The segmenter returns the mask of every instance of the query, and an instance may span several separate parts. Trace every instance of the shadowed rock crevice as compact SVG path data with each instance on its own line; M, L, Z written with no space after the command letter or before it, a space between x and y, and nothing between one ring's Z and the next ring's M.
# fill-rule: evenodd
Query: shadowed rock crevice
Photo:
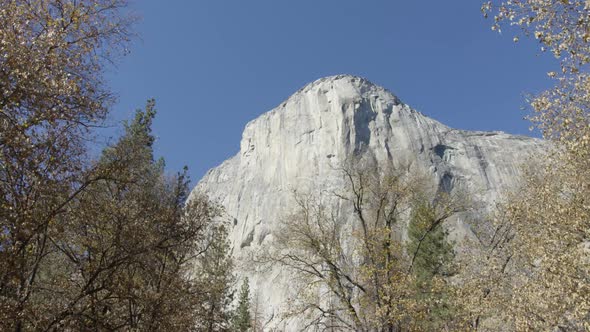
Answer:
M243 240L240 245L240 249L250 246L254 239L255 228L252 228L247 234L245 238Z
M446 152L450 150L455 150L455 148L442 144L437 144L433 149L434 153L440 157L442 159L444 159L445 155Z

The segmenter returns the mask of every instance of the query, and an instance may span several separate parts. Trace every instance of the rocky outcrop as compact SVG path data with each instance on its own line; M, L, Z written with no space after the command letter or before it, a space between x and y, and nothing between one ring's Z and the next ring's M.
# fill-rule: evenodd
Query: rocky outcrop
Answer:
M205 193L223 206L233 222L230 238L237 261L246 262L245 257L272 243L273 235L285 214L292 208L292 190L307 191L336 188L341 184L341 178L333 168L352 154L369 156L379 165L412 161L435 179L443 190L451 191L458 187L468 188L475 199L491 206L503 192L517 185L520 165L528 156L543 149L544 143L537 139L498 132L477 132L452 129L412 109L387 90L359 77L341 75L320 79L307 85L277 107L247 124L243 133L239 153L207 173L194 190ZM270 326L293 331L297 321L280 321L278 314L289 298L289 276L276 269L260 269L249 263L239 267L239 273L248 275L256 298L264 310ZM470 236L470 226L458 217L453 228L456 237Z

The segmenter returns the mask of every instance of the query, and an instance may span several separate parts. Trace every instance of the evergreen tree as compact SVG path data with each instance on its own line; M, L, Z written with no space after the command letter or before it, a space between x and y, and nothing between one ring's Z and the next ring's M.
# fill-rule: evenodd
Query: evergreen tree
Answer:
M408 228L409 241L407 247L408 253L413 256L412 271L415 278L418 300L427 304L427 312L420 324L424 330L442 330L448 322L452 321L454 310L451 304L451 298L450 290L441 278L449 274L451 263L454 257L453 245L447 241L448 233L437 220L435 207L423 198L414 203Z
M427 281L436 275L443 275L448 272L449 265L454 256L452 244L447 241L448 232L443 229L442 225L436 223L436 212L433 206L424 200L419 200L414 204L408 229L408 235L409 239L408 248L408 252L413 255L413 262L412 271L419 281L423 282Z
M230 308L233 298L232 286L234 282L234 277L232 273L233 265L230 248L227 238L227 228L222 224L214 227L209 231L208 238L209 246L204 254L198 257L195 268L198 274L196 277L197 289L202 295L197 311L198 320L196 329L199 331L226 331L230 328L231 322L231 315Z
M236 331L243 332L247 331L252 327L250 309L250 292L249 287L248 278L245 278L242 284L241 289L239 295L237 308L233 318L233 330Z

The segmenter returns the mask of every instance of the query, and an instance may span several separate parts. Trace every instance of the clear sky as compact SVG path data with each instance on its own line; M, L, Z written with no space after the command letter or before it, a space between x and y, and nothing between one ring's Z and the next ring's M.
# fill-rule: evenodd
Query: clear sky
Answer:
M175 171L188 164L194 183L209 169L238 152L243 127L249 121L276 106L304 85L321 77L344 73L362 76L390 90L403 101L419 111L454 128L478 130L502 130L510 133L530 135L523 111L525 93L537 92L551 84L545 73L556 66L555 60L539 51L539 45L532 41L522 40L515 44L509 31L501 35L490 30L491 20L481 17L479 0L425 1L357 0L135 0L130 9L142 18L135 29L141 37L131 46L131 54L123 58L108 74L108 82L119 98L111 119L111 124L130 117L135 109L144 105L147 98L156 97L159 112L154 125L157 155L165 157L169 170Z

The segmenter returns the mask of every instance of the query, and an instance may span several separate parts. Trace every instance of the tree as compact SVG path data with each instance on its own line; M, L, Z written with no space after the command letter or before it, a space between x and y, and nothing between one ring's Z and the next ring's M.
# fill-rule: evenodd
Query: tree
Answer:
M422 302L428 304L428 312L420 323L420 328L424 330L443 330L451 322L459 312L454 297L456 293L451 288L436 284L454 273L452 266L455 254L453 246L448 240L448 233L441 223L437 222L436 206L427 199L421 198L413 203L408 229L408 240L407 251L414 254L412 268L418 299ZM444 194L439 196L439 199L444 199Z
M232 262L229 254L225 224L218 220L221 211L204 196L195 196L187 201L189 179L185 171L172 178L165 177L163 160L154 160L151 126L155 114L154 101L149 100L145 111L138 111L133 122L126 125L126 133L115 146L106 150L101 161L107 168L119 170L113 175L113 181L103 181L104 187L95 187L99 192L88 192L89 204L107 213L103 220L101 212L93 210L93 216L82 219L79 223L85 227L90 219L97 225L96 235L102 240L90 252L121 252L123 257L101 257L100 261L109 266L123 265L116 271L106 270L106 275L115 276L112 286L117 297L115 302L110 304L114 319L119 319L121 325L142 330L194 330L197 323L213 316L226 317L228 309L226 305L220 305L230 301L229 284L232 277ZM204 306L209 305L213 301L218 304L205 313L199 311ZM106 207L98 206L97 201L107 203ZM116 232L107 231L115 228Z
M586 330L590 328L590 210L587 203L590 192L590 77L587 71L590 60L590 3L586 1L531 0L527 1L506 1L496 6L492 1L483 5L484 13L494 13L495 21L494 30L507 23L521 27L526 36L534 36L539 42L543 51L550 51L560 62L560 70L547 73L555 80L555 87L530 98L532 113L530 119L552 145L543 162L536 161L525 174L523 187L507 198L495 215L495 231L484 243L486 264L480 262L479 277L472 281L473 288L467 287L467 292L477 294L472 301L476 326L480 326L486 317L507 319L508 325L517 330Z
M153 152L154 137L150 129L156 112L153 99L125 125L125 132L114 145L105 148L99 160L93 160L85 144L92 136L92 128L103 123L113 99L112 94L102 81L104 66L120 54L124 54L132 20L121 13L127 2L123 0L0 0L0 331L106 330L197 330L199 321L215 321L201 330L215 331L228 327L228 304L231 300L230 284L232 264L225 225L220 216L221 210L204 196L195 195L189 201L189 177L186 169L175 176L166 175L164 159L155 160Z
M442 275L449 274L449 266L453 259L454 253L452 244L447 241L448 232L443 228L441 223L436 223L436 211L434 206L427 199L423 198L414 203L411 214L408 230L408 235L409 239L408 248L409 252L415 253L413 268L414 273L418 279L426 281L437 275Z
M222 224L212 229L209 235L211 239L210 246L204 254L198 258L194 268L196 272L197 288L202 297L196 310L196 330L212 332L217 331L228 331L231 325L231 316L230 307L233 300L233 295L232 288L234 280L233 271L233 262L231 258L231 253L227 237L227 231L225 225Z
M245 278L242 284L239 295L238 299L238 303L233 319L233 331L245 332L252 328L252 320L250 312L250 291L249 289L248 278Z
M481 237L483 252L472 264L472 279L465 283L465 299L469 299L468 307L473 310L474 323L475 327L496 329L500 321L505 328L516 330L532 329L537 330L588 330L590 307L588 300L590 293L590 254L587 237L589 214L585 202L590 193L584 179L579 178L587 171L581 170L566 172L562 169L553 169L543 165L536 165L526 174L524 186L516 193L510 194L496 212L493 220L494 230L489 236ZM554 160L546 161L556 167Z
M1 0L0 6L0 149L0 321L17 331L24 329L26 317L42 314L33 309L32 296L39 288L37 284L42 266L48 264L50 240L50 233L63 227L55 220L64 213L66 206L90 185L107 175L86 172L84 139L92 126L99 124L105 116L112 97L101 81L105 61L112 59L126 44L129 34L129 18L119 13L126 1L112 0L77 1L21 0Z
M251 303L250 310L252 318L252 330L256 332L265 330L266 324L268 324L269 320L265 321L264 316L262 312L262 306L259 294L257 290L253 295L251 299Z
M379 169L362 161L354 161L339 170L346 185L342 190L324 196L296 195L297 209L290 218L285 220L283 228L277 235L274 251L263 257L264 261L284 267L294 276L293 284L299 286L287 317L307 318L307 327L322 330L393 331L424 328L421 322L429 312L429 305L421 300L419 287L415 287L416 278L412 271L417 263L423 261L423 251L436 229L453 214L461 209L453 200L435 199L429 202L433 217L419 235L413 251L404 243L402 235L405 230L402 222L415 199L426 197L436 197L428 182L405 169ZM441 280L432 283L433 287L451 287ZM441 279L441 275L432 274L432 279Z
M151 124L156 112L153 100L148 102L145 111L137 111L134 120L125 125L126 132L115 145L105 149L99 161L87 171L95 180L63 206L63 212L52 221L56 226L48 231L44 261L39 265L37 280L30 293L28 304L18 323L8 319L0 323L3 328L48 330L109 330L124 329L157 331L197 329L198 323L215 319L215 323L200 329L208 331L219 330L218 326L227 326L228 305L231 300L229 287L232 276L231 265L224 223L216 220L221 211L204 197L196 196L187 201L189 180L185 170L174 177L167 177L164 172L164 162L153 158L154 138L151 133ZM199 311L204 307L209 309L205 312Z
M100 325L107 329L124 328L155 331L180 330L196 330L200 322L209 322L200 330L215 331L227 325L228 305L231 300L232 263L227 242L227 234L224 223L216 220L221 211L204 197L194 196L187 202L189 181L185 171L175 177L166 178L163 160L154 160L151 126L155 113L155 102L149 100L145 111L138 111L133 121L126 125L126 133L115 146L106 149L99 164L111 171L112 180L102 180L82 194L72 210L74 230L83 230L78 234L70 232L62 250L80 272L84 287L74 298L83 305L78 309L82 312L91 311L81 322L70 304L67 308L72 314L71 323L78 328L86 329ZM84 248L77 258L72 246ZM95 290L90 298L82 297L89 289ZM75 285L68 284L64 289L75 289Z

